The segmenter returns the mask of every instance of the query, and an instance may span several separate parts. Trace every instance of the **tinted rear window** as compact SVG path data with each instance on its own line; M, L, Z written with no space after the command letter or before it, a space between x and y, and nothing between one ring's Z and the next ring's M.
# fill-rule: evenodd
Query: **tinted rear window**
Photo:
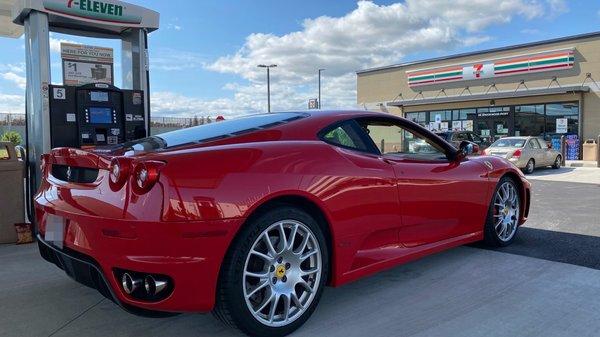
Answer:
M284 124L301 118L308 117L307 113L283 112L279 113L258 114L217 122L164 133L123 144L124 147L132 149L136 151L147 151L174 147L192 143L199 143L226 138L257 130L266 129L278 125Z

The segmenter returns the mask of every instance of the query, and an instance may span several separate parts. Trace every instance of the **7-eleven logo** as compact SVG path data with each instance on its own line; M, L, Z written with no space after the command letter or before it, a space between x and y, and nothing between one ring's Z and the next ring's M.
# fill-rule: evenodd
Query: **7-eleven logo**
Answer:
M479 64L474 64L473 67L473 72L475 76L475 78L480 78L483 71L483 69L484 65L481 63Z

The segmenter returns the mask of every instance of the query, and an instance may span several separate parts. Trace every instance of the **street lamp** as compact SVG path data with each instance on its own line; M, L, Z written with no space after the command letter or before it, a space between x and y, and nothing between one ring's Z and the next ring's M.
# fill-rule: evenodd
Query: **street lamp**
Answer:
M273 68L278 66L275 64L268 65L262 64L260 64L256 67L262 68L266 68L267 72L267 86L268 106L268 112L271 112L270 103L270 68Z
M325 70L326 69L318 69L318 109L321 109L321 76L321 72Z

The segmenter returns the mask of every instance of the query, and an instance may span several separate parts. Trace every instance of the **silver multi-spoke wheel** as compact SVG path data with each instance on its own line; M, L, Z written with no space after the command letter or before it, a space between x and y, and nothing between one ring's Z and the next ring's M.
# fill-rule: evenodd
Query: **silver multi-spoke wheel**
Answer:
M519 202L519 195L513 183L509 181L504 181L497 190L494 199L494 212L493 217L495 233L500 240L504 242L510 241L515 234L518 226L520 205Z
M321 249L315 236L308 226L299 221L293 220L282 220L271 225L260 234L251 247L245 262L242 280L245 299L247 305L254 318L264 325L271 327L279 327L287 325L299 318L307 309L316 296L322 274L322 258Z

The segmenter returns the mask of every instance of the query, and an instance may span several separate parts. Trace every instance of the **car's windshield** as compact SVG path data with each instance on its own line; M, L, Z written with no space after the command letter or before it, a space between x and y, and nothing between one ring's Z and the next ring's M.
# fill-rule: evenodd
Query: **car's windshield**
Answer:
M526 141L526 139L518 138L502 138L504 139L500 139L493 143L490 147L523 147Z
M308 113L284 112L279 113L258 114L192 127L164 133L122 144L125 149L137 151L149 151L180 146L185 144L206 142L238 135L257 130L265 129L277 125L290 122L308 116Z

